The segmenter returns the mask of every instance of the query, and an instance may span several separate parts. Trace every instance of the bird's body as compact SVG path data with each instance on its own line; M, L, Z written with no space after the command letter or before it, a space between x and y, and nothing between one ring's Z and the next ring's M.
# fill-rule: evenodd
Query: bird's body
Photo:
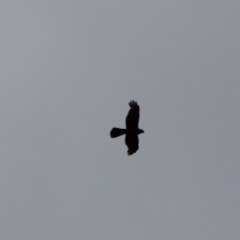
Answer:
M143 130L138 128L138 126L140 114L139 115L140 110L139 105L134 101L130 101L129 103L130 109L126 118L126 129L115 128L115 127L111 130L110 135L113 138L126 134L125 141L125 142L128 147L128 155L132 155L134 153L138 150L138 142L139 144L138 135L145 132Z

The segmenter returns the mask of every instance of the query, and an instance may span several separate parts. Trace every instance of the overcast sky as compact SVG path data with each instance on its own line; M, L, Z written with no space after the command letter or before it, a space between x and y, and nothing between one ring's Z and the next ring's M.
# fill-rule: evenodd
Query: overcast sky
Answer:
M148 1L138 0L102 0L62 1L44 0L38 1L26 0L18 1L2 0L0 6L0 62L0 238L4 240L198 240L240 240L240 111L239 107L240 99L240 2L232 0L193 1L187 0ZM124 127L127 113L129 109L128 102L133 99L139 103L141 111L140 126L146 132L140 136L140 149L129 158L123 137L111 140L109 133L112 127Z

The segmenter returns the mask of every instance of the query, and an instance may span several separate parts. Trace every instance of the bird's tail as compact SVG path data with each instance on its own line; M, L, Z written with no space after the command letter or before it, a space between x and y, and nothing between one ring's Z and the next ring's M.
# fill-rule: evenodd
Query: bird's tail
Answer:
M113 128L110 133L110 136L113 138L115 138L122 135L126 133L126 129L114 128Z

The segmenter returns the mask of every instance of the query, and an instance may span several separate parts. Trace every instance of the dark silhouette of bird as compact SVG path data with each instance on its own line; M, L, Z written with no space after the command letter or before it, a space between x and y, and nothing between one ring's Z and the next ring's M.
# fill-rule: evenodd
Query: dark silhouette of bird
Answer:
M138 149L139 148L138 143L139 143L138 136L140 134L145 132L143 130L138 128L139 118L140 116L139 111L140 113L140 108L136 101L133 101L133 100L129 102L130 109L126 118L126 129L115 128L115 127L111 130L110 135L113 138L119 137L120 136L126 134L125 138L125 142L128 148L128 152L127 150L128 155L131 155L135 153Z

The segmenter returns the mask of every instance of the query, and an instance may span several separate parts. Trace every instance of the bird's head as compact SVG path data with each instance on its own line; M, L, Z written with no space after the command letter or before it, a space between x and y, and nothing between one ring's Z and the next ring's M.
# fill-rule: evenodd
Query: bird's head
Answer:
M145 132L141 129L138 129L138 134L144 133Z

